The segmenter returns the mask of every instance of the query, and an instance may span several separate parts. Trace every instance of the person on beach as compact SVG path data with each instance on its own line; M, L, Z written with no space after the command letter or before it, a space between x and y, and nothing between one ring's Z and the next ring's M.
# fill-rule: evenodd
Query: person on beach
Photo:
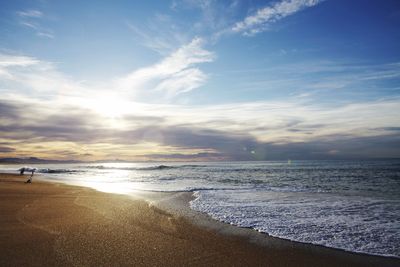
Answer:
M25 183L32 183L32 180L34 173L37 169L35 168L22 167L24 168L19 169L20 173L20 175L23 175L25 171L27 171L31 172L31 176L29 178Z
M31 175L27 181L24 183L32 183L32 179L35 171L37 169L34 168L32 169L31 170Z

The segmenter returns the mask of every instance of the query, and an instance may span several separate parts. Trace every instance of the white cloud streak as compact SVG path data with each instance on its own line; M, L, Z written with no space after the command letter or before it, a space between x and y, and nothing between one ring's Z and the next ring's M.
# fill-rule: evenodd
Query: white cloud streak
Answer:
M129 29L133 32L135 36L139 37L139 43L144 46L164 56L169 54L177 48L188 42L189 39L184 32L179 26L175 24L171 17L167 16L158 15L145 24L138 27L134 24L128 21L126 23Z
M183 46L169 56L165 58L158 63L148 67L137 70L126 76L121 78L116 81L116 86L124 91L135 95L144 90L149 91L154 90L164 92L170 96L174 96L197 88L203 84L207 78L207 75L200 70L197 66L199 64L213 61L214 57L213 53L203 48L203 40L199 38L195 38L188 44Z
M90 99L96 101L96 99L104 102L105 95L109 95L110 88L120 96L119 98L125 98L131 100L150 100L159 99L161 103L164 100L169 100L178 95L195 89L199 87L207 80L208 76L198 68L198 65L204 63L212 61L215 58L213 53L203 48L203 41L199 38L195 38L188 44L183 46L179 49L163 59L159 62L153 65L138 69L127 75L111 81L106 81L99 85L77 82L57 70L57 66L53 63L43 61L30 57L14 55L0 54L0 84L3 95L8 94L15 95L16 92L22 92L27 95L36 95L36 97L42 99L51 97L68 98L78 98L90 95ZM80 98L78 102L82 102Z
M266 25L279 20L302 10L308 7L311 7L317 5L324 0L285 0L276 3L270 6L265 7L258 10L252 15L248 16L242 21L236 23L232 28L232 32L242 33L245 35L251 36L266 30Z
M7 67L16 66L28 66L36 64L40 62L40 61L36 59L31 57L21 56L14 56L2 54L0 54L0 68L3 67L3 68Z
M30 10L20 11L18 11L17 14L18 16L26 18L40 18L44 15L43 14L41 11L32 9L28 9Z
M22 67L26 67L40 63L38 62L40 61L34 58L23 56L12 56L8 55L0 54L0 78L9 79L13 79L13 75L9 68Z
M20 22L19 20L20 25L31 29L34 30L37 36L52 39L55 37L53 31L42 26L39 22L39 20L43 19L44 15L41 11L32 9L31 10L19 11L15 13L18 15Z
M58 71L56 67L53 63L42 61L32 57L4 54L0 54L0 89L3 95L10 93L14 94L20 92L27 95L35 95L36 98L49 98L50 96L77 95L85 94L88 90L82 87L79 82L74 81L62 73Z

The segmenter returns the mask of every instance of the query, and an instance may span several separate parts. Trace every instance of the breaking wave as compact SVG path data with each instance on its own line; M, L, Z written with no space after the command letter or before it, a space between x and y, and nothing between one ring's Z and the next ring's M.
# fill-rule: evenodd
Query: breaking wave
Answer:
M35 172L42 173L49 173L54 174L71 173L79 173L84 172L83 170L67 169L56 169L42 168L44 169L39 169Z
M179 165L175 166L167 165L160 165L145 167L116 167L101 165L96 165L94 166L85 166L82 168L91 169L110 170L130 170L135 171L135 170L140 171L144 171L161 170L170 169L189 168L193 168L204 167L207 165Z

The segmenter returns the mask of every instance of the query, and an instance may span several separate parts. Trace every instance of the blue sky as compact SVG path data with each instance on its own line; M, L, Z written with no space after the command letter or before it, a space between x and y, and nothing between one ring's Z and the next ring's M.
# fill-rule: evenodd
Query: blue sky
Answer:
M0 156L36 156L65 159L76 158L85 160L121 158L131 160L224 160L336 158L379 158L400 156L399 141L400 121L397 113L400 106L400 1L289 0L267 1L222 1L200 0L162 1L42 1L1 1L0 6L0 102L2 129L0 137Z

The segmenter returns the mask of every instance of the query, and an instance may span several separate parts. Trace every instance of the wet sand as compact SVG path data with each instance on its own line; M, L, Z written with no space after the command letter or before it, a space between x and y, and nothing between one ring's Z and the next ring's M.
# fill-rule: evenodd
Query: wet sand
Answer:
M201 226L194 220L203 220L201 215L189 218L169 210L165 210L141 200L122 195L103 193L87 188L35 181L31 184L24 183L28 176L0 174L0 266L400 266L400 260L391 258L368 256L276 239L245 229L237 230L238 233L251 231L265 243L251 241L251 235L239 234L229 234L234 227L215 222L214 227ZM208 225L213 222L209 219Z

